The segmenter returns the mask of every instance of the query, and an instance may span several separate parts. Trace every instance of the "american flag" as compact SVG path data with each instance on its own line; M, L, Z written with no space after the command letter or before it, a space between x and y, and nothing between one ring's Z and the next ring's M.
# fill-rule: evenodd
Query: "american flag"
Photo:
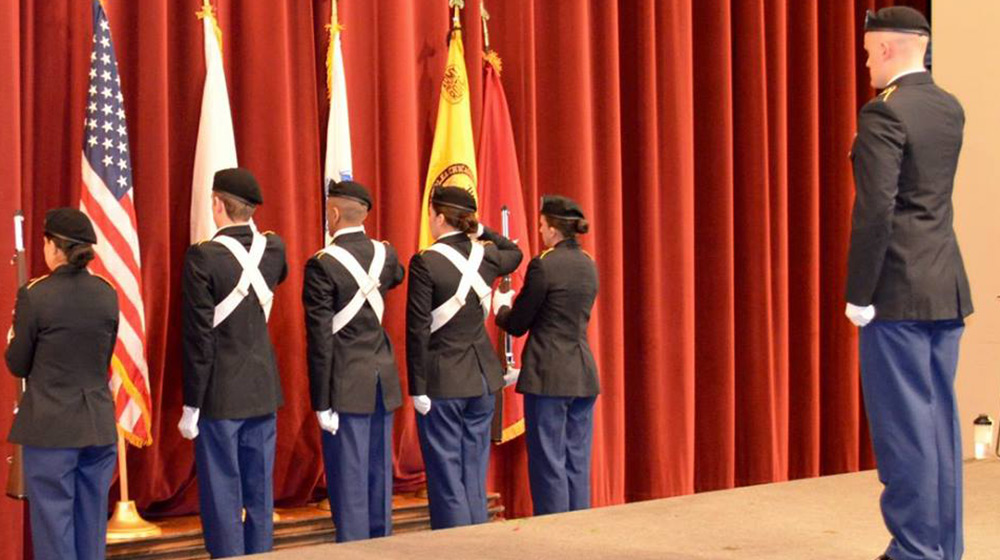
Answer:
M115 400L117 421L128 441L138 447L152 443L151 420L151 405L145 349L145 323L139 249L133 195L133 183L126 121L116 56L112 46L109 23L105 11L98 0L93 0L93 36L83 148L80 208L91 218L97 233L96 256L90 266L92 271L108 280L117 289L120 309L118 337L109 373L111 389Z

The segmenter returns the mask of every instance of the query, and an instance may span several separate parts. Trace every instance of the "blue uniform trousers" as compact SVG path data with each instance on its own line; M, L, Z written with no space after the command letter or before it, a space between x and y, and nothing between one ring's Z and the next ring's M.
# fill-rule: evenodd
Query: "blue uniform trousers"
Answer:
M551 397L524 393L525 431L528 456L529 479L533 504L534 515L541 515L590 508L590 488L591 454L593 427L593 408L597 397Z
M961 439L954 388L960 339L964 326L961 320L946 321L874 321L860 330L860 360L864 399L877 461L879 477L885 487L881 499L883 517L892 538L886 553L895 560L959 560L964 550L962 522L962 462Z
M197 468L200 509L206 549L213 558L229 557L271 551L273 542L273 474L275 450L276 414L237 420L200 419L199 424L199 435L195 440L195 455ZM243 509L246 513L245 520L241 519Z
M322 442L328 493L338 542L344 542L391 535L392 528L392 439L393 413L385 411L380 384L376 392L376 411L372 414L351 414L339 413L339 427L335 436L322 430Z
M46 448L23 445L23 466L29 503L32 540L34 556L37 560L104 560L108 514L108 494L116 464L117 446L113 444L78 448Z
M427 478L427 486L432 530L481 523L488 521L486 490L486 478L489 461L491 424L495 399L485 390L482 396L469 398L433 399L431 409L427 415L417 415L418 430Z

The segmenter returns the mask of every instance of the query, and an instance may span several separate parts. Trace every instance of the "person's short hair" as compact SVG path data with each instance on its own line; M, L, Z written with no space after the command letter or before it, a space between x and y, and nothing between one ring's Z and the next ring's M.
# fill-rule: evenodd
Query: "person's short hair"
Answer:
M327 200L332 204L337 207L342 217L346 222L353 223L358 223L363 222L369 212L368 207L363 203L355 199L344 197L331 197Z
M249 221L252 217L256 209L256 206L248 203L240 198L229 195L224 192L216 191L212 194L220 199L227 215L232 220L242 222Z

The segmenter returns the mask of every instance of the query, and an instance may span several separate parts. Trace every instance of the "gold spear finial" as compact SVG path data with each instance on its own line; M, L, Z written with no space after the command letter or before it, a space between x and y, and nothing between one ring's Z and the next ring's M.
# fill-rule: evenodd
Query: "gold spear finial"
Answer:
M215 9L210 0L203 0L202 9L195 14L200 19L209 18L212 22L214 31L219 45L220 52L221 52L223 43L222 32L217 19Z
M490 16L488 12L485 7L485 2L481 0L480 9L481 13L481 17L483 29L484 47L484 51L489 52L490 50L490 45L488 27L488 23Z
M203 19L206 17L210 17L214 15L214 10L210 0L203 0L202 9L196 13L199 19Z
M449 0L449 6L454 9L453 13L452 26L453 29L461 29L460 16L460 9L465 9L465 0Z

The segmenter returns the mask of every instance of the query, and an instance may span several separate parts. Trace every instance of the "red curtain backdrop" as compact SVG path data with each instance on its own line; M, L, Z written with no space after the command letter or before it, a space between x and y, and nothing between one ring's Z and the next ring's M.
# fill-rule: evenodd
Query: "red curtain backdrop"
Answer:
M501 57L531 224L540 193L562 193L580 200L593 224L583 244L597 259L602 286L590 332L604 386L594 421L593 502L602 505L869 468L873 465L859 394L854 330L842 316L844 271L852 187L847 155L859 105L870 96L859 30L865 9L893 2L868 0L640 0L557 2L534 0L489 0L491 44ZM278 292L270 328L277 347L287 405L280 411L275 490L278 505L299 505L318 497L323 476L318 431L309 405L300 292L303 264L321 245L321 166L326 118L325 59L330 0L272 2L217 0L240 164L256 172L266 194L256 222L286 238L291 275ZM175 429L181 409L179 278L188 236L190 186L204 69L199 0L105 0L120 65L130 134L145 293L155 444L128 454L132 495L147 516L193 513L197 505L192 448ZM416 248L421 190L429 156L450 16L445 0L344 1L340 4L356 179L372 187L377 204L368 231L393 242L406 261ZM43 213L51 206L76 204L91 34L90 2L0 0L0 177L0 254L12 250L8 217L18 205L28 214L33 275L45 273L40 244ZM494 449L491 487L502 493L510 516L530 513L523 440ZM397 413L395 439L397 490L413 489L423 478L411 407ZM481 33L478 2L469 2L462 16L476 132L481 108ZM17 504L1 501L0 555L21 554L21 516ZM402 288L389 295L385 322L402 358L405 294ZM9 431L13 381L0 378L0 433ZM0 309L11 309L15 285L13 267L1 270ZM928 12L929 0L904 2ZM6 331L10 315L0 311L0 328Z

